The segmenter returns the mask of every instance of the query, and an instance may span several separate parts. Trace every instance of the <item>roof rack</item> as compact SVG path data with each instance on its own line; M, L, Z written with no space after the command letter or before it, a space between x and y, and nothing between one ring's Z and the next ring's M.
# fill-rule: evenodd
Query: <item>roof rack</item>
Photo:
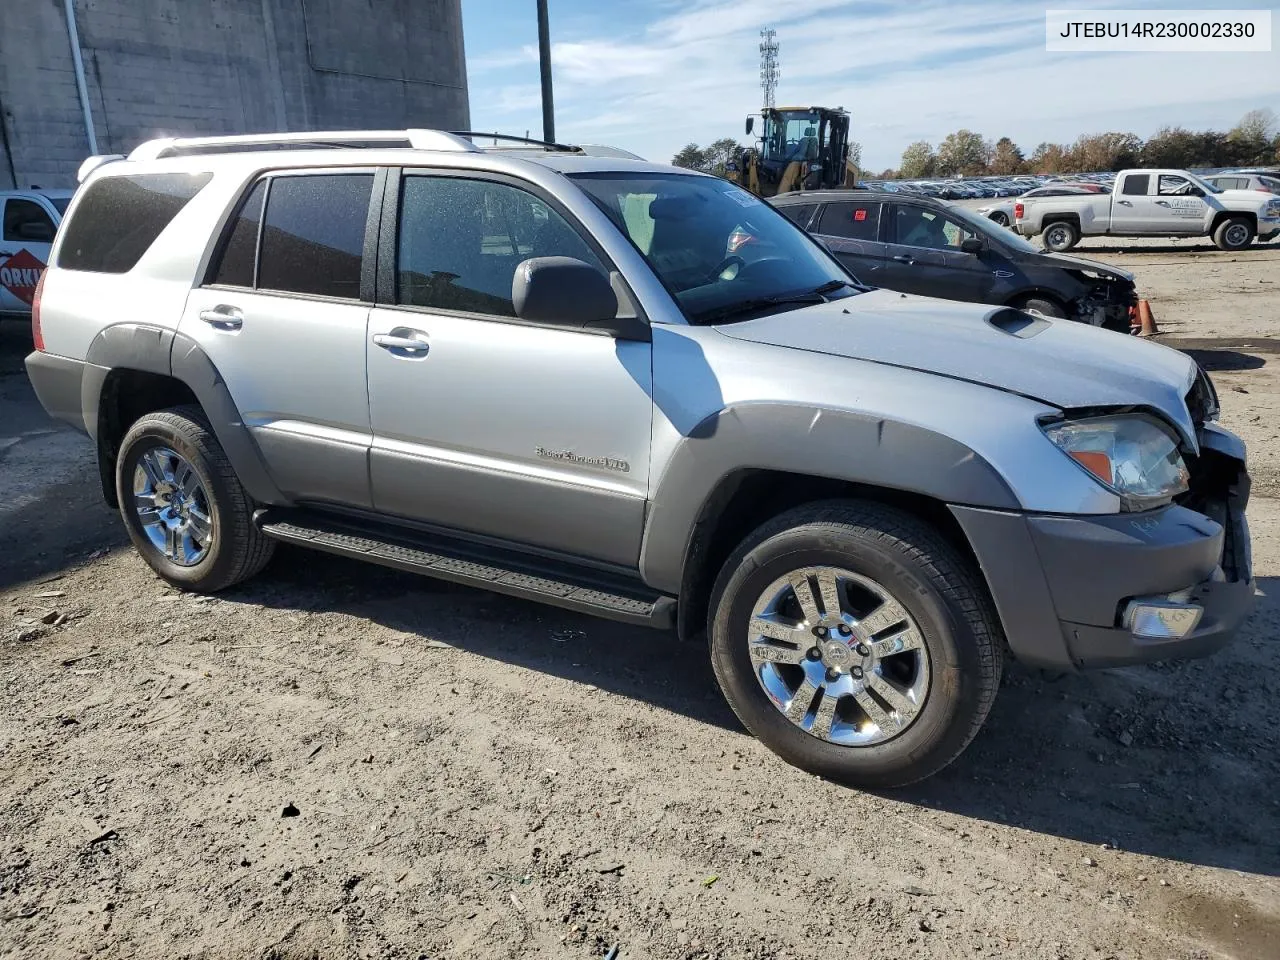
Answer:
M316 131L188 138L161 138L143 142L129 154L128 160L144 160L215 153L283 149L375 147L403 147L419 149L470 152L481 152L479 148L462 136L442 131L425 129L398 130Z
M500 134L495 132L453 131L451 135L471 140L478 139L491 139L495 141L511 142L558 152L582 153L581 148L577 146L511 135Z

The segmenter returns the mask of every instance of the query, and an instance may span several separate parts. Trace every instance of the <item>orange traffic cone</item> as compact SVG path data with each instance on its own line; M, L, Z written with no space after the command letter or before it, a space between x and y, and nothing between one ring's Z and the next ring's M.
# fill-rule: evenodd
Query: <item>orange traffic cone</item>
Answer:
M1158 334L1159 332L1148 300L1140 299L1137 311L1138 323L1138 336L1146 337Z

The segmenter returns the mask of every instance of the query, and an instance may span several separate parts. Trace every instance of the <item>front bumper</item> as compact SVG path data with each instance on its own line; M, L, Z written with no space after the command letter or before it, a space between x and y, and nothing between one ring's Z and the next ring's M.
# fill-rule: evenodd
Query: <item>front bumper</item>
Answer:
M1242 463L1228 490L1203 512L1176 505L1140 514L1074 517L1029 515L964 507L951 507L976 554L991 591L1014 657L1031 665L1063 670L1113 666L1208 655L1226 644L1251 612L1255 599L1248 528L1244 513L1249 481ZM1182 637L1159 639L1140 635L1126 625L1125 613L1135 599L1174 595L1177 603L1202 609L1197 624Z

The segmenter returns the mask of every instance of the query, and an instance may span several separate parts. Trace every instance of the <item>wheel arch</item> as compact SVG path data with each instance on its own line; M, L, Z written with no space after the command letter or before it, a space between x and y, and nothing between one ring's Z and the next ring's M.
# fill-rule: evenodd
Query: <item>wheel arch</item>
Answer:
M1226 220L1237 219L1243 219L1250 222L1252 228L1256 236L1258 225L1258 218L1256 212L1242 211L1221 210L1216 212L1209 229L1211 236Z
M170 329L147 324L121 323L104 328L91 343L86 356L86 374L82 382L82 406L86 426L95 442L104 498L113 507L117 506L114 475L120 442L132 424L145 413L193 402L203 410L217 439L245 489L260 503L286 503L268 472L257 447L215 365L193 339Z
M643 578L654 588L681 595L681 626L699 624L698 606L705 603L706 581L738 541L725 546L726 539L740 538L773 515L808 501L834 498L862 498L903 505L946 526L945 506L951 502L1018 510L1018 498L996 468L966 445L925 427L847 412L817 409L803 404L749 404L729 407L703 421L678 443L654 488L639 561Z

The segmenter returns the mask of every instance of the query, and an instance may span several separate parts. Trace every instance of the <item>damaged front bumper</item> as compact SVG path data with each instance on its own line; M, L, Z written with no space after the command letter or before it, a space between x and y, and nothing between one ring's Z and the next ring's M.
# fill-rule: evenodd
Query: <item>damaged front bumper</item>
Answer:
M1228 642L1253 609L1254 589L1249 532L1245 514L1250 482L1243 460L1243 446L1235 436L1210 424L1202 430L1202 452L1193 475L1192 490L1181 502L1148 512L1099 516L1043 516L952 506L952 510L969 539L990 588L1014 657L1031 665L1062 670L1113 666L1208 655Z

